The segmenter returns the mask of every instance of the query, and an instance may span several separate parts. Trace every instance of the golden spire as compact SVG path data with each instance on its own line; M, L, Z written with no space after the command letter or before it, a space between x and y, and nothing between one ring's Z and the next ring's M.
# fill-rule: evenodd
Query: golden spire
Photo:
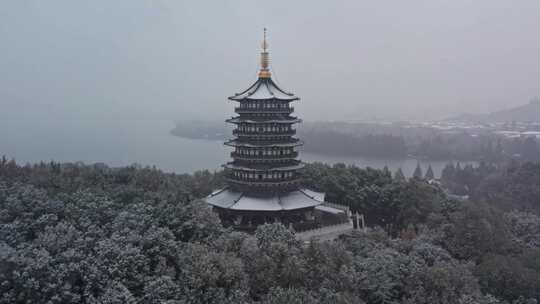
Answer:
M270 78L271 74L269 70L269 54L267 50L268 48L268 44L266 40L266 28L264 28L263 40L262 47L263 51L261 53L261 68L259 72L259 78Z

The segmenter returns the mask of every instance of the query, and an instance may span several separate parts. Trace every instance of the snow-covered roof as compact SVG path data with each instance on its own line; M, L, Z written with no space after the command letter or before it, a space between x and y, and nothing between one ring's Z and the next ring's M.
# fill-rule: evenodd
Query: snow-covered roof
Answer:
M340 214L345 213L343 210L335 208L328 206L322 205L318 205L320 206L316 206L315 209L328 213L336 214Z
M258 80L246 90L233 96L229 97L230 100L238 101L246 99L251 100L259 100L276 99L289 101L298 100L299 98L295 96L291 93L286 92L280 88L275 84L271 78L258 78Z
M249 168L245 166L238 166L234 164L230 163L227 164L223 166L226 168L231 169L237 169L247 171L262 171L260 170L269 171L285 171L296 170L300 169L304 167L304 164L300 163L295 165L290 166L278 167L273 167L265 169L261 169Z
M224 143L224 144L228 146L237 147L291 147L302 146L303 142L299 140L297 141L292 142L288 142L282 143L284 142L272 143L265 143L265 142L258 144L243 142L236 140L230 140Z
M236 191L227 188L216 191L208 196L204 200L209 204L218 207L227 209L243 211L273 211L292 210L313 207L321 205L324 201L324 193L320 193L304 189L299 189L284 193L265 197L251 196L245 193ZM305 194L307 193L313 194L312 196Z
M233 123L300 123L301 121L302 120L295 117L289 117L291 116L287 117L284 117L280 119L265 119L257 120L249 119L238 117L234 117L230 119L227 119L226 122Z

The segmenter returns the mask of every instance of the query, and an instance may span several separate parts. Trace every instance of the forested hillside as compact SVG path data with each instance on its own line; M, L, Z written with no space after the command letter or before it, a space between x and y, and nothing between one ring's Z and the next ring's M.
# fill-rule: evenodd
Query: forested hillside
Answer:
M479 114L475 115L471 114L466 114L451 118L449 120L459 121L476 122L511 122L515 121L520 122L540 122L540 99L536 97L530 100L528 104L526 104L507 109L501 110L487 114Z
M296 241L292 233L279 224L261 226L253 236L224 229L210 209L196 200L222 184L222 173L198 172L192 175L167 174L155 169L138 167L110 168L104 165L62 164L50 163L24 166L0 159L0 303L380 303L535 303L540 297L540 195L534 186L540 177L540 166L530 164L520 165L510 172L494 168L479 179L473 202L450 201L440 188L421 181L393 178L389 171L317 164L310 165L305 169L306 185L327 192L328 200L346 204L365 214L371 228L366 233L354 232L333 242L303 244ZM507 209L502 201L514 198L524 203ZM522 197L512 195L521 189ZM496 188L497 192L480 190Z
M496 134L491 130L482 128L478 129L458 129L452 130L434 128L427 125L417 125L402 123L383 124L379 123L316 122L306 122L297 128L298 135L304 142L303 151L325 155L338 156L357 156L377 158L398 159L413 156L421 159L436 160L452 160L500 162L513 158L523 161L540 161L540 149L538 145L538 141L529 136L521 138L508 138ZM232 131L225 127L223 123L192 121L178 122L171 133L176 136L194 139L227 140Z

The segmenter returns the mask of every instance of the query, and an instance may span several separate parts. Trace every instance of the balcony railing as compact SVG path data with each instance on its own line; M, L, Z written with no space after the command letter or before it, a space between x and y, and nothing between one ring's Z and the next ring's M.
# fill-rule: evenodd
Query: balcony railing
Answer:
M242 171L242 167L250 170L269 171L276 169L290 167L295 167L289 170L297 170L303 168L305 164L299 160L291 158L282 159L274 160L244 160L235 158L237 159L231 163L240 168L231 168L231 170L238 170Z
M238 129L234 129L232 133L234 134L232 135L243 136L281 136L279 135L287 136L291 136L296 134L296 130L294 129L287 130L283 131L243 131Z
M286 179L288 178L280 179L265 180L253 179L241 179L234 177L226 177L226 181L237 184L242 185L257 187L273 187L290 185L300 183L302 179L297 177Z
M243 113L290 113L294 112L294 107L276 108L257 108L239 107L235 107L235 112L240 114Z
M252 155L240 154L236 152L231 152L230 156L236 159L251 160L277 160L290 159L298 157L299 153L297 151L288 154L276 155Z

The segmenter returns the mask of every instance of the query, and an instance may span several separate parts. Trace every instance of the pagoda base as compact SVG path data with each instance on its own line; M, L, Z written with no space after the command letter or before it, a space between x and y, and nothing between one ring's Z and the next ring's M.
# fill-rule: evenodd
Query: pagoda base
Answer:
M248 232L253 232L260 225L267 223L280 223L295 231L303 231L340 223L348 221L347 211L324 205L324 193L315 192L307 189L297 189L290 191L278 193L253 193L241 192L226 188L214 192L202 200L213 206L214 210L218 213L223 225L227 227L232 227L237 230Z

